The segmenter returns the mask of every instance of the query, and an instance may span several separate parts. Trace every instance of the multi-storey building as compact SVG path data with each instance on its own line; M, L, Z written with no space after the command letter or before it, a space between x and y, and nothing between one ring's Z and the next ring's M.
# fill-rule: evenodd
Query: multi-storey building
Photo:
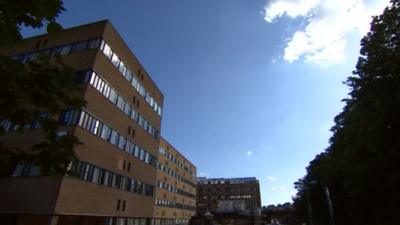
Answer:
M167 224L187 224L192 216L194 216L196 207L196 186L197 182L196 175L196 167L169 143L164 138L160 138L160 144L158 158L157 184L155 194L155 206L154 216L156 225Z
M9 49L3 50L3 54L9 55L22 62L34 61L40 52L53 57L60 56L64 62L79 71L76 81L82 88L81 97L87 101L86 108L65 111L58 116L65 126L61 132L72 132L85 144L76 147L75 152L80 160L70 168L77 175L58 177L41 176L33 165L17 165L12 176L0 178L0 221L10 224L49 224L53 225L76 224L142 225L149 224L154 215L164 218L160 209L154 210L156 181L173 184L185 193L194 193L195 188L168 175L160 180L157 174L157 164L163 95L146 71L124 42L112 25L107 21L101 21L64 30L59 38L42 35L26 39L22 45ZM22 134L14 132L15 127L5 119L1 123L7 132L0 140L5 147L13 147L26 148L38 142L42 136L34 123L26 126L27 130ZM174 201L186 206L194 206L195 202L192 195L188 197L177 193L165 192L165 197L161 190L159 199ZM187 160L180 156L181 162L190 168L191 173L178 166L178 172L192 183L195 169ZM165 210L165 218L169 218L175 213L184 218L192 214L191 210L170 208ZM174 162L169 162L169 166L176 171Z
M243 210L252 211L260 209L261 205L259 181L255 177L243 178L212 178L198 177L197 208L197 212L201 215L208 211L215 212L219 209L230 208L230 210ZM225 204L230 203L232 204Z

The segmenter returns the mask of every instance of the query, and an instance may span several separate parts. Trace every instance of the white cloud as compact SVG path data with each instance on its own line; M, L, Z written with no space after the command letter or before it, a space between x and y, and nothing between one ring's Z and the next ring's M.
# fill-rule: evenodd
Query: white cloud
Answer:
M296 190L292 188L290 188L290 189L284 186L279 186L275 187L272 187L271 190L284 195L291 196L295 196L296 192Z
M201 172L200 171L199 176L203 176L201 177L206 176L206 173L205 172Z
M275 177L271 176L267 176L267 179L270 181L275 181L277 179Z
M249 156L253 155L253 152L252 151L248 151L246 152L247 156Z
M345 59L345 52L347 40L350 36L356 34L360 39L368 31L371 20L371 16L380 14L388 4L389 0L272 0L265 8L265 20L271 24L280 18L286 16L293 18L302 17L307 21L307 25L302 29L295 31L289 40L285 47L283 59L290 62L302 59L306 62L315 63L322 65L330 65L341 62Z

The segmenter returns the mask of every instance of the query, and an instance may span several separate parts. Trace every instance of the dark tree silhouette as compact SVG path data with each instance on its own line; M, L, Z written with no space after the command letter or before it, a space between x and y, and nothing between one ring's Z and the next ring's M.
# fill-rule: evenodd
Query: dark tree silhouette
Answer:
M295 205L304 218L309 217L303 213L307 211L307 192L310 196L310 202L316 224L329 224L328 210L322 187L327 186L330 190L337 224L367 225L372 224L383 225L398 224L397 211L400 200L400 141L400 1L392 0L391 5L385 9L382 15L373 18L370 31L361 41L361 52L355 70L346 82L350 89L349 98L344 100L346 104L342 112L335 119L335 125L332 129L333 135L330 140L330 145L325 152L319 155L312 161L307 169L307 174L296 186L298 192L295 198Z
M44 141L32 147L29 151L18 149L6 149L0 144L0 175L8 175L16 163L32 163L38 166L43 174L64 174L68 164L76 158L73 149L80 142L75 136L68 134L62 137L57 137L57 130L60 126L54 117L66 108L80 108L86 104L83 100L70 94L79 90L73 82L75 75L73 68L63 64L61 59L50 60L46 55L40 55L37 60L24 64L12 59L0 52L0 120L7 119L17 126L20 133L24 132L23 125L37 120L43 130ZM49 35L57 36L62 28L56 21L56 17L64 10L62 1L56 0L39 0L35 1L25 0L18 1L8 0L1 0L0 5L0 48L5 49L21 44L22 37L20 31L24 27L39 28L46 26ZM47 118L42 117L43 113L48 113L54 116ZM0 135L4 135L4 129L0 126Z

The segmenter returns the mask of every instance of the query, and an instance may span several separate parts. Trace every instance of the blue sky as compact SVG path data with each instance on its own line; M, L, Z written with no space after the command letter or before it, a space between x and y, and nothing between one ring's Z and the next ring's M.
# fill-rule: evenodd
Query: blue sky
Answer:
M257 0L205 0L199 1L177 0L165 0L85 1L70 0L65 2L66 11L58 19L65 28L102 19L109 19L158 85L165 97L162 127L162 135L196 165L200 176L215 177L240 177L255 176L261 181L262 205L281 203L289 201L294 193L293 182L305 175L305 168L315 155L327 147L334 116L338 114L343 106L341 99L345 98L348 90L342 82L352 73L358 56L360 37L367 31L370 16L380 12L387 1L323 0L277 0L273 1ZM25 30L26 35L38 34L38 31Z

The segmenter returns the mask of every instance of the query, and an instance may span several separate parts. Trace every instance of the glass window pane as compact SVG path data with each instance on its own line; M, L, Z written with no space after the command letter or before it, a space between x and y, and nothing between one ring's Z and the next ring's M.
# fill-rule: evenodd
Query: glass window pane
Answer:
M125 102L125 100L121 97L123 96L118 96L117 101L117 107L121 110L123 111L124 110Z
M118 68L120 72L121 72L124 77L125 77L126 72L126 68L123 62L121 61L119 65L119 68Z
M149 164L150 162L150 155L147 151L145 154L145 163Z
M125 76L128 81L131 81L132 80L132 76L133 76L130 70L127 68L126 71Z
M145 157L145 152L142 148L140 151L140 160L142 160L143 161Z
M118 143L119 135L118 133L113 130L111 130L110 141L110 143L116 145Z
M117 98L118 98L118 94L113 90L115 89L110 89L110 91L109 100L115 104L116 104Z
M130 116L131 110L131 106L129 104L125 104L124 110L123 110L126 115L129 116Z
M110 47L106 42L104 46L103 52L107 58L111 59L112 53L112 51Z
M137 89L138 85L139 84L137 79L135 75L134 77L133 75L131 83L134 88Z
M138 158L139 158L140 153L140 149L138 145L135 145L135 151L134 156Z
M120 62L120 60L116 54L114 53L111 59L111 61L117 68Z
M71 47L71 45L67 45L62 47L61 47L60 51L60 55L66 55L70 53L72 45Z
M122 136L120 136L118 144L118 146L120 149L124 149L125 147L126 142L126 138Z

